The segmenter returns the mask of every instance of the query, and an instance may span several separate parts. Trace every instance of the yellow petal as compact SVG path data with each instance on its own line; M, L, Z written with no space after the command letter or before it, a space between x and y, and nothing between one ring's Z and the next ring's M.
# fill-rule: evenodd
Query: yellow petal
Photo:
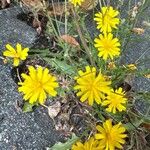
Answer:
M8 50L13 53L16 53L15 49L9 44L6 45L7 50Z
M21 44L17 43L16 45L16 49L18 50L16 50L18 54L20 54L22 50Z
M10 51L7 50L3 52L3 55L7 57L11 57L14 58L16 54L17 53L14 53Z
M14 63L13 64L14 66L18 66L19 64L19 59L18 58L14 58Z

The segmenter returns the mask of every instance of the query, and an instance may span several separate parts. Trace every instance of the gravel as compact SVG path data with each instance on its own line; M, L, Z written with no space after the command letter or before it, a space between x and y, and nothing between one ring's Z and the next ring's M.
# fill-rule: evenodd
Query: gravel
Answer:
M0 77L0 134L0 150L42 150L49 146L57 142L55 141L60 141L61 137L60 134L55 131L54 127L53 122L48 115L47 111L43 107L39 107L35 109L33 113L23 113L21 109L17 104L22 102L22 97L20 93L18 93L16 84L13 80L11 74L12 69L10 65L4 65L1 59L0 61L0 70L1 68ZM24 47L28 47L32 46L37 37L36 31L25 23L17 19L18 14L22 13L22 9L19 7L12 7L4 10L0 10L0 55L5 48L5 46L8 42L14 46L17 42L21 43Z

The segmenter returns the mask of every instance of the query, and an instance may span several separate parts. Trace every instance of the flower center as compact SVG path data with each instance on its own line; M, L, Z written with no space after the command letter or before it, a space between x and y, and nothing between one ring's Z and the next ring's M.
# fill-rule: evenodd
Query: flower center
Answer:
M112 102L114 106L117 106L120 102L120 96L116 94L115 94L112 99Z
M20 55L17 53L15 53L14 56L16 58L20 58Z
M38 90L39 88L39 90L43 89L43 84L40 82L38 82L36 86Z
M111 137L111 136L110 132L106 132L106 137L107 141L109 141L110 142L112 138Z
M106 14L105 13L104 20L105 25L106 24L110 24L111 23L112 17L110 15Z
M104 48L109 51L112 47L112 45L110 41L106 40L104 42Z
M89 90L92 91L93 91L93 82L90 82L89 85Z

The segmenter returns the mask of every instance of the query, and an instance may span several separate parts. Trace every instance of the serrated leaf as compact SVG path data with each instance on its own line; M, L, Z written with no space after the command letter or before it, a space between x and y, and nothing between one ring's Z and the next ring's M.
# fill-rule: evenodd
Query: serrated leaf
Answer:
M48 54L49 53L49 49L31 49L29 53L39 53L39 54L43 53L47 53Z
M64 143L59 142L55 144L55 145L50 148L45 149L48 150L70 150L72 146L79 138L74 134L73 133L71 138L70 138Z
M131 131L136 129L134 128L138 128L143 122L143 119L135 121L132 123L129 122L125 124L124 123L124 127L127 129L125 130Z
M56 68L56 70L60 70L62 72L66 74L71 75L75 74L75 72L73 68L73 66L69 65L64 61L61 61L57 59L54 59L44 58L45 62L46 61L51 65L53 65L51 66Z

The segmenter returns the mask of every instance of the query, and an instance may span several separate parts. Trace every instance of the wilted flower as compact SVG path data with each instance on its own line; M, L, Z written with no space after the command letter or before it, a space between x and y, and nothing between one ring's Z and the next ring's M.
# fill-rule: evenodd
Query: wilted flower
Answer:
M144 34L145 30L142 28L133 28L132 31L137 34L139 35Z
M109 69L113 69L117 67L116 66L114 62L109 62L107 66Z
M130 64L126 66L131 70L137 70L137 68L135 64Z

